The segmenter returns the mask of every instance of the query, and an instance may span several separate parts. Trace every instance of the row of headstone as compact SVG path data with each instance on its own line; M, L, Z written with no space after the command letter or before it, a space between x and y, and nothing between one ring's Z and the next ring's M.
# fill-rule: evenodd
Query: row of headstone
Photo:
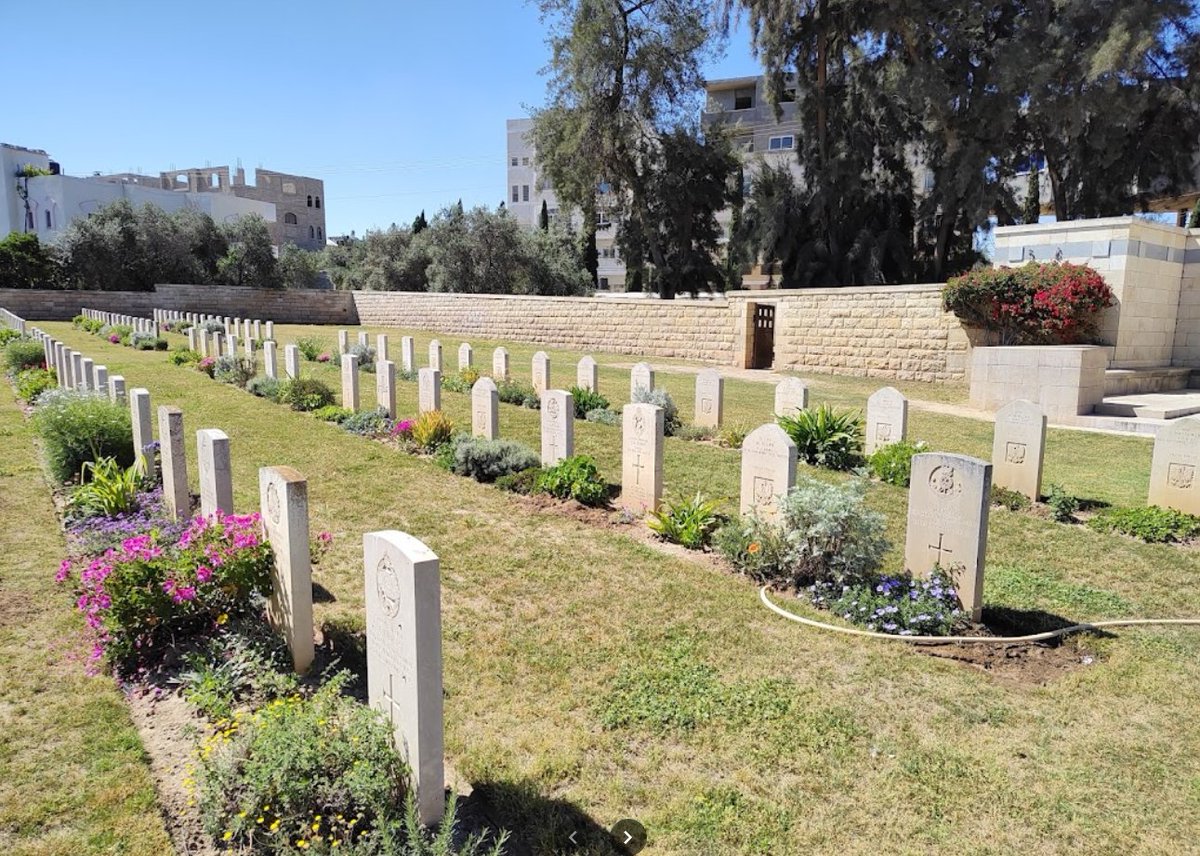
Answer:
M222 324L227 335L239 336L243 339L261 342L274 339L274 322L257 319L214 315L205 313L187 312L172 310L154 309L153 313L155 322L181 321L189 323L194 329L211 321L216 321Z
M108 325L118 325L131 327L135 332L147 333L155 336L159 336L159 325L156 319L147 318L124 314L86 308L81 308L81 314L86 318L104 323Z

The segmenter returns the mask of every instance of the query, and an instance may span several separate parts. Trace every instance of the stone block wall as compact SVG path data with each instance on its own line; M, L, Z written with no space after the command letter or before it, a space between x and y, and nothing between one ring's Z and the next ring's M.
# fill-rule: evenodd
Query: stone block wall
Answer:
M1174 339L1173 366L1187 366L1200 369L1200 229L1192 229L1185 248L1185 261L1182 272L1177 322ZM1198 372L1193 372L1193 386L1200 386Z
M973 350L970 389L970 403L974 408L993 411L1017 399L1031 400L1040 405L1049 417L1053 418L1090 413L1105 395L1105 373L1108 357L1106 349L1098 346L1007 346L1003 347L978 347Z

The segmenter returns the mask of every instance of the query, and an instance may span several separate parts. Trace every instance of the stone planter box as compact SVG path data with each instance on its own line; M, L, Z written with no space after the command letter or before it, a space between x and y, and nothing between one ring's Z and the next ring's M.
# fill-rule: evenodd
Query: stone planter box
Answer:
M970 403L974 408L993 411L1014 400L1025 399L1038 403L1050 419L1090 413L1105 395L1105 373L1108 363L1108 349L1100 346L1003 346L973 348L971 362Z

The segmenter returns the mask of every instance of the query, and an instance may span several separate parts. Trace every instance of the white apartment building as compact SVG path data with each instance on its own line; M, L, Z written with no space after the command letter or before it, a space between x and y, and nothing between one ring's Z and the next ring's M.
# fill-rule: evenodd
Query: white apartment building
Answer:
M0 201L0 237L15 232L32 232L43 242L51 242L74 218L85 217L118 199L126 199L136 207L150 202L168 212L190 208L207 214L219 223L229 222L248 214L258 214L271 225L276 222L276 207L274 203L221 193L176 191L151 184L152 177L127 175L78 177L65 175L45 151L0 143L0 168L3 178L3 189ZM24 177L19 174L28 166L52 174Z
M551 221L563 216L571 216L576 228L580 225L578 212L563 212L548 179L539 176L536 163L536 151L528 136L532 126L532 119L507 119L507 181L506 208L522 225L533 228L538 226L543 201ZM597 225L598 279L601 289L624 290L626 271L615 242L616 225L605 214L599 214Z

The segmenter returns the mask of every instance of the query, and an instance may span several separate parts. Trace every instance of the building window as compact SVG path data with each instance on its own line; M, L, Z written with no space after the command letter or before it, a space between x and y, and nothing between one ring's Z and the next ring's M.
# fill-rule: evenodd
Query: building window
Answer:
M522 185L522 202L529 202L529 185Z
M284 223L288 225L296 225L298 222L297 218L295 214L290 212L286 212L284 216Z
M321 206L321 201L319 196L317 196L313 199L315 199L315 206L318 210L319 209L323 206Z
M519 161L517 157L512 157L510 162L512 167L517 167L519 163Z
M314 241L315 237L315 232L314 227L310 225L309 228L309 239Z
M791 150L795 148L795 139L793 135L784 135L780 136L769 137L769 151L787 150Z
M307 205L309 208L313 207L313 199L312 195L308 195L306 199Z
M609 288L609 279L606 277L601 277L599 281L599 289L605 290Z
M318 240L324 240L323 235L323 231L321 227L317 227L317 236Z
M45 212L45 223L47 229L53 229L51 212L48 208Z
M754 89L734 89L734 110L752 109L754 105Z
M529 158L527 157L522 157L521 161L522 161L521 165L524 166L528 166L529 164Z
M282 183L282 193L290 195L296 195L296 188L294 182L288 182L286 181Z
M596 224L599 227L605 227L610 226L612 222L607 212L598 210Z
M511 191L511 201L515 203L519 202L519 188L517 185L513 185Z

